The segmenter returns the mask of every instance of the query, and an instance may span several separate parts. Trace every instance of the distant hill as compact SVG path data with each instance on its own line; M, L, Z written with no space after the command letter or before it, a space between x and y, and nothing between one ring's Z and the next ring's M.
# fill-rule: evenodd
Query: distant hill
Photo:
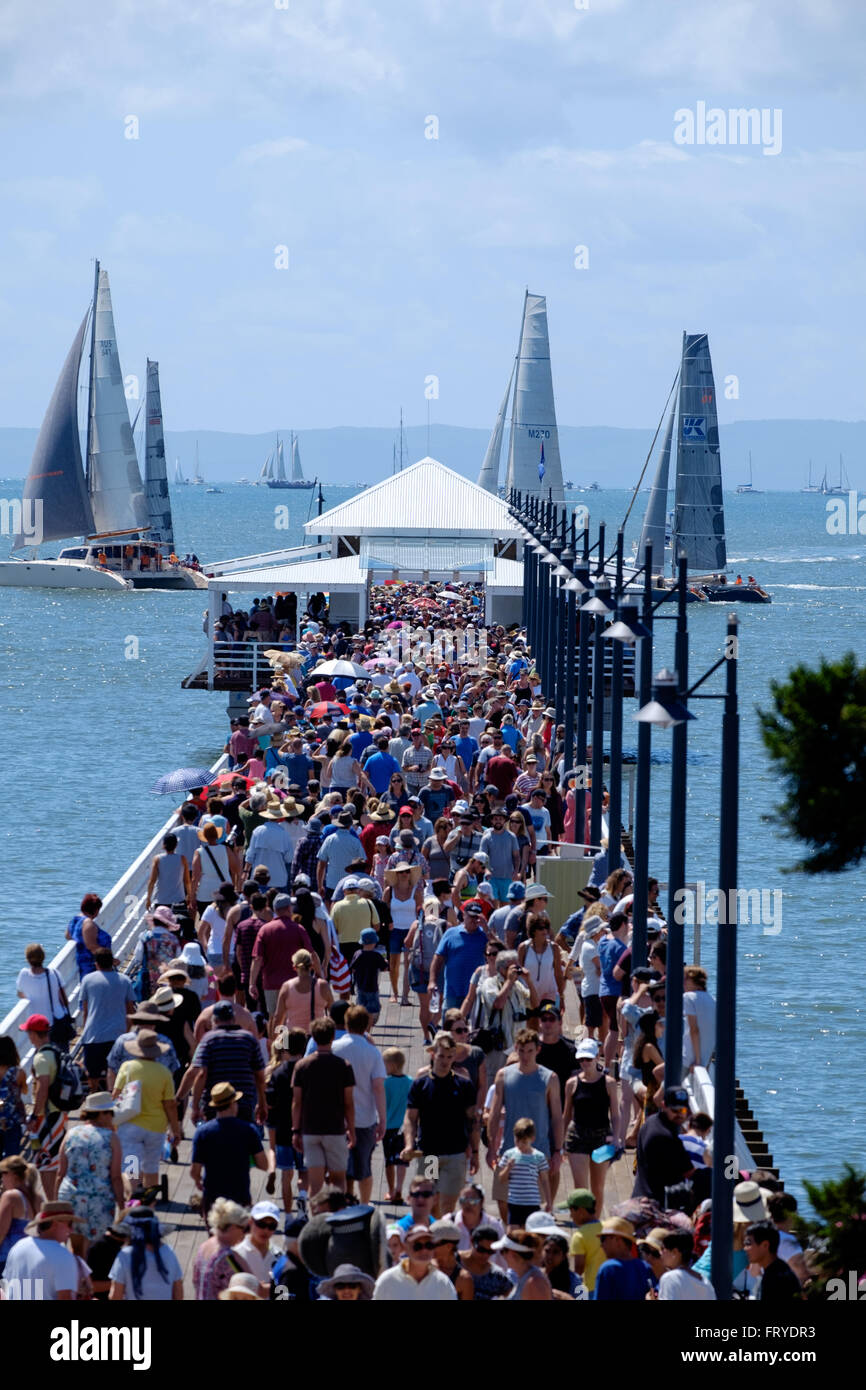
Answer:
M730 489L748 478L748 454L751 449L756 489L797 490L806 480L808 461L812 458L814 480L819 482L825 466L831 479L837 479L841 452L852 487L866 486L866 421L760 420L731 423L720 430L725 484ZM299 446L304 474L335 484L373 483L390 474L395 433L392 428L344 427L299 431ZM602 426L560 426L560 442L565 478L581 485L597 480L602 486L628 488L635 484L653 436L652 429L619 429ZM197 440L202 473L208 481L232 481L241 477L256 478L277 433L235 434L216 431L167 431L166 440L170 476L176 456L188 477L193 472L195 445ZM467 477L477 477L488 440L488 430L432 425L429 453ZM0 428L0 476L21 479L26 473L38 430L26 428ZM404 463L415 462L428 452L425 426L405 429Z

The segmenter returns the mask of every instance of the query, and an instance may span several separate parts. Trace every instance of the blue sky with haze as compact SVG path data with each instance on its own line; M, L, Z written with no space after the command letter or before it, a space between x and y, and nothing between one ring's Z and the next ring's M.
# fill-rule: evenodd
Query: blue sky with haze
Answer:
M738 375L740 400L720 402L722 420L780 417L863 419L864 217L866 198L862 85L866 8L857 0L591 0L582 12L569 0L288 0L288 10L269 0L118 0L96 7L44 1L6 11L0 30L0 104L4 149L0 235L1 425L38 425L89 294L95 254L110 272L123 371L144 374L145 354L160 360L166 423L173 429L261 430L392 423L402 402L408 423L424 421L424 377L441 379L433 420L471 426L491 425L510 371L525 285L547 295L558 415L562 424L654 425L674 375L682 330L709 332L717 378ZM673 113L697 104L782 109L782 150L773 158L756 147L676 145ZM274 269L274 247L289 246L290 269ZM589 247L589 269L572 266L577 244ZM428 115L438 116L439 140L423 137ZM128 115L139 118L139 139L123 138Z

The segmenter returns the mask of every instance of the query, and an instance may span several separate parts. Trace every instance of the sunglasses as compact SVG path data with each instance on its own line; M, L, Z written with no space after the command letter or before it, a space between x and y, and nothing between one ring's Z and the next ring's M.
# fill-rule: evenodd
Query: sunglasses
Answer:
M482 1200L481 1198L475 1197L462 1197L459 1199L460 1205L480 1205Z
M357 1282L352 1282L342 1281L334 1287L338 1289L359 1290L364 1286Z
M486 1255L491 1255L494 1253L491 1245L483 1245L476 1243L473 1248L479 1253L482 1253Z
M431 1189L417 1189L410 1194L410 1198L415 1198L432 1199L436 1193Z
M262 1229L267 1229L273 1231L277 1231L277 1222L271 1219L259 1219L253 1218L253 1224Z
M435 1248L434 1243L430 1240L416 1242L408 1243L407 1248L411 1251L415 1252L424 1250L428 1250L432 1251Z
M452 1027L450 1031L454 1034L464 1034L469 1032L468 1026L462 1026L460 1027Z

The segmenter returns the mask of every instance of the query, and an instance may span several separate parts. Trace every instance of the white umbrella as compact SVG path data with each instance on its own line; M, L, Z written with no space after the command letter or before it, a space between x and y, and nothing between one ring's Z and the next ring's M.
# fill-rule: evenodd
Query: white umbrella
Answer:
M461 600L463 596L447 588L438 591L437 598L447 600Z
M344 659L335 659L321 664L312 671L312 676L336 676L370 680L370 673L366 668L354 662Z

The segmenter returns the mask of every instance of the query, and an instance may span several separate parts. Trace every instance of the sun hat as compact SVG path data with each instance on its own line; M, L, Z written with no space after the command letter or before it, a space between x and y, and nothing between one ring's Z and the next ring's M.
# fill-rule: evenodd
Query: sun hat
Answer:
M525 901L530 902L542 897L548 898L552 900L553 896L545 886L541 884L533 884L526 889L525 896Z
M210 1104L216 1111L227 1108L236 1101L241 1101L244 1093L235 1089L231 1082L219 1082L212 1087L210 1093Z
M134 1013L129 1016L127 1021L132 1024L147 1026L158 1032L160 1025L165 1025L167 1017L165 1013L153 1006L152 1002L148 1001L138 1006Z
M361 945L374 944L378 944L379 940L378 934L375 928L367 927L362 930L359 940Z
M162 1013L169 1014L176 1008L183 1004L183 997L173 991L169 985L160 985L148 1001L151 1006Z
M583 1058L590 1059L598 1058L599 1048L598 1044L595 1040L587 1038L578 1044L575 1055L578 1060Z
M190 977L181 963L176 963L170 962L168 966L158 978L158 984L171 984L172 981L180 981L184 984L189 984ZM179 999L182 1001L182 996L175 995L176 1000Z
M577 896L583 899L588 903L593 903L598 901L601 896L600 890L596 887L592 885L588 885L584 888L577 891Z
M47 1017L41 1014L31 1014L19 1027L19 1031L50 1032L51 1025Z
M553 1234L567 1239L565 1231L558 1226L552 1214L540 1210L531 1213L527 1219L525 1225L526 1230L542 1235Z
M510 1236L506 1235L500 1239L492 1243L492 1249L499 1251L504 1250L509 1250L526 1255L530 1255L535 1253L532 1247L523 1245L515 1241Z
M408 872L410 876L410 886L414 887L420 880L422 871L421 866L417 864L411 865L404 860L400 860L396 865L385 870L385 878L389 885L393 887L396 886L396 874L404 872Z
M619 1235L630 1241L634 1242L635 1236L635 1228L629 1221L616 1217L611 1217L602 1222L601 1234Z
M160 906L153 911L145 914L146 920L151 924L158 923L172 929L176 929L181 925L169 906Z
M318 1297L329 1299L333 1298L337 1287L343 1284L351 1284L360 1285L362 1290L362 1300L366 1301L371 1298L375 1282L373 1278L352 1264L340 1264L328 1279L321 1281L317 1286L316 1292Z
M429 775L429 781L443 781L447 780L447 774L444 769L438 768L433 768Z
M40 1230L55 1220L60 1219L65 1220L72 1224L81 1224L81 1219L76 1216L73 1206L68 1201L59 1200L44 1203L37 1215L24 1227L25 1234L32 1236L37 1236Z
M459 1244L462 1235L456 1224L446 1219L440 1219L433 1222L429 1229L435 1244L437 1240L449 1243Z
M358 879L353 876L345 879L343 883L343 892L357 891L359 886Z
M545 717L556 718L556 711L554 707L548 705L543 712Z
M734 1217L735 1221L752 1222L769 1219L764 1197L757 1183L749 1180L738 1183L734 1188L733 1194L734 1210Z
M217 843L225 837L225 827L217 824L211 821L207 821L202 824L197 833L200 841L207 843ZM214 831L212 835L207 832L210 830Z
M128 1040L125 1044L126 1051L135 1058L150 1060L156 1060L168 1051L169 1044L161 1042L157 1033L151 1029L142 1029L135 1038Z
M184 945L180 958L187 966L205 967L205 963L200 944L196 942L191 942Z
M106 1113L114 1110L116 1105L113 1095L109 1092L93 1092L86 1096L80 1108L80 1113L82 1117L88 1113Z
M218 1299L230 1302L232 1293L239 1294L244 1298L253 1301L263 1301L259 1289L259 1282L254 1274L247 1272L243 1272L232 1275L227 1288L217 1295Z

